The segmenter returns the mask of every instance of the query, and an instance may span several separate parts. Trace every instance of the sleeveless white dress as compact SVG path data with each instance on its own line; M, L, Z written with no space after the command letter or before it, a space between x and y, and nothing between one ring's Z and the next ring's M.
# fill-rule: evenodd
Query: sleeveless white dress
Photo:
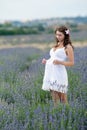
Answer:
M68 77L67 72L65 66L60 64L54 65L53 62L54 60L65 61L66 61L67 57L66 53L65 52L65 47L61 48L59 48L54 51L54 49L53 47L50 51L50 57L47 61L45 67L45 71L43 81L42 89L48 91L52 90L63 93L67 93L68 87Z

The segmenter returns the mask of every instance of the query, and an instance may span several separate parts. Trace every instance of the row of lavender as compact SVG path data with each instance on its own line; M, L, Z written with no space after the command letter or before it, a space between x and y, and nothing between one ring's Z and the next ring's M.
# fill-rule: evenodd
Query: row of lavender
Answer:
M0 130L83 130L87 129L87 109L86 111L87 103L86 97L87 95L87 85L86 81L87 79L86 75L87 69L87 57L86 53L87 51L87 47L83 48L75 48L75 66L71 68L67 68L69 77L69 88L68 95L69 105L59 104L58 108L54 108L52 100L49 92L45 92L41 90L42 81L43 77L44 69L44 65L41 64L41 59L44 57L48 58L49 56L47 52L47 54L41 53L43 52L39 50L34 48L19 48L0 50Z

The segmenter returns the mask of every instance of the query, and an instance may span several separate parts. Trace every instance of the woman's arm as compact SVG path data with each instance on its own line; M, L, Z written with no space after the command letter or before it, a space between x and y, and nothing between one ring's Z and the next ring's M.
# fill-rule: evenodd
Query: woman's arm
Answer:
M66 49L66 52L68 57L68 61L62 61L54 60L53 63L56 64L61 64L67 66L73 66L74 64L74 54L73 49L71 45L68 45Z
M73 49L71 45L68 45L66 49L66 52L68 57L68 61L61 62L62 65L69 66L73 66L74 64L74 54Z

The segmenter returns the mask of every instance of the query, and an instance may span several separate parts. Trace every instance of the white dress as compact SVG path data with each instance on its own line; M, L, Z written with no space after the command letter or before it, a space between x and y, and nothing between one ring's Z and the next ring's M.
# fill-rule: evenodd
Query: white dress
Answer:
M63 93L67 93L68 87L67 89L68 85L68 77L66 69L64 65L59 64L55 65L53 64L53 60L66 61L67 57L66 53L65 52L65 47L61 48L59 48L54 51L54 49L53 47L50 51L50 57L47 61L45 67L45 71L43 81L42 89L48 91L52 90L57 91Z

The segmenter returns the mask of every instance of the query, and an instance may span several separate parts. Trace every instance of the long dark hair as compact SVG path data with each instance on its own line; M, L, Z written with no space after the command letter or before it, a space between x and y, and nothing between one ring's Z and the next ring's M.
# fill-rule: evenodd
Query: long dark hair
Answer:
M64 48L65 46L66 48L69 43L72 47L74 50L74 48L71 41L70 37L70 33L68 28L65 26L59 26L61 27L57 27L55 31L55 35L57 31L62 32L64 35L65 36L63 46L64 44ZM58 47L58 42L59 42L57 38L56 39L56 45L54 46L55 48Z

